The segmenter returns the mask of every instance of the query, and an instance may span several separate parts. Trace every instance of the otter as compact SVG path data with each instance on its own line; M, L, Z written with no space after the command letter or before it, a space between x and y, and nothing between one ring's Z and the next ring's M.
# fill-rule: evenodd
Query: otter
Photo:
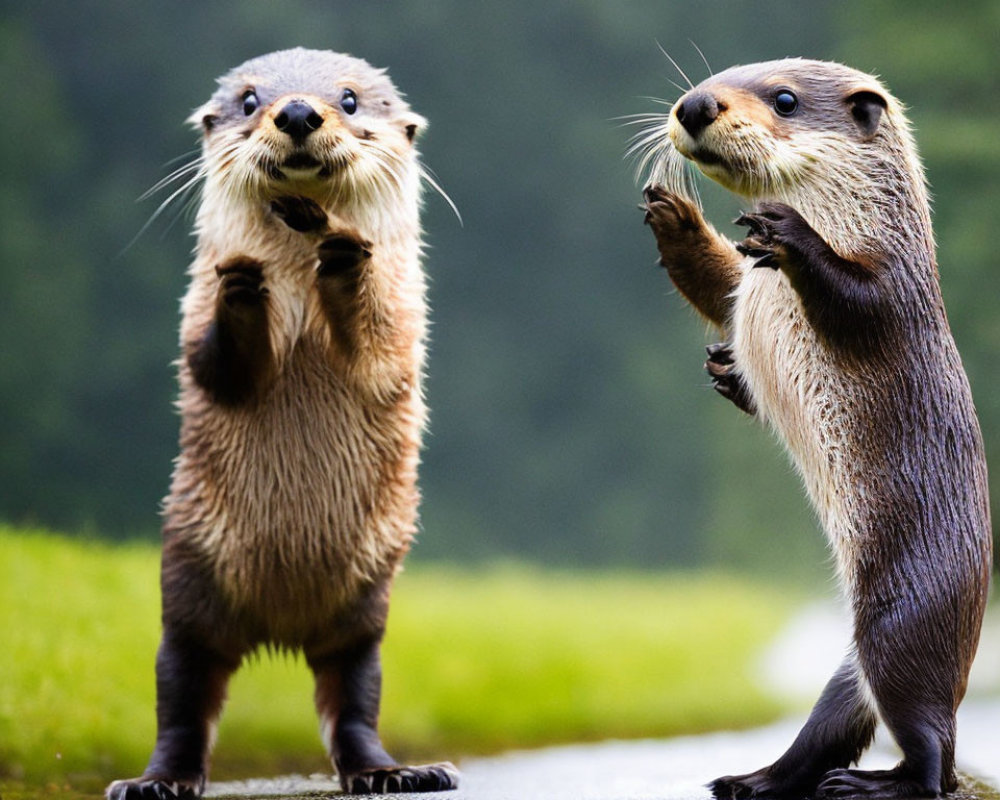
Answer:
M324 51L293 49L251 59L221 78L216 93L189 120L203 131L201 202L196 221L197 247L182 308L179 408L182 416L180 448L164 510L161 580L163 634L156 661L157 738L150 762L141 778L111 783L107 798L198 797L204 788L214 730L229 679L246 655L262 648L301 651L314 675L322 738L345 791L365 794L455 789L458 775L451 763L403 767L384 750L377 731L381 681L380 652L393 578L415 534L418 502L417 467L426 414L422 391L427 323L419 214L422 173L414 141L426 122L403 100L386 73L355 57Z
M638 143L653 166L651 182L644 191L645 220L653 229L661 261L676 287L698 312L727 335L727 341L709 348L708 370L718 391L771 427L789 451L835 555L841 583L853 615L853 643L790 748L772 764L749 774L721 777L708 785L717 798L884 797L934 796L955 790L955 716L977 646L992 562L986 463L972 396L942 304L925 179L903 108L878 79L845 66L816 60L790 59L730 68L689 89ZM735 244L707 223L682 177L682 158L753 206L736 220L750 235ZM880 718L902 750L902 761L893 769L872 772L851 768L869 744Z

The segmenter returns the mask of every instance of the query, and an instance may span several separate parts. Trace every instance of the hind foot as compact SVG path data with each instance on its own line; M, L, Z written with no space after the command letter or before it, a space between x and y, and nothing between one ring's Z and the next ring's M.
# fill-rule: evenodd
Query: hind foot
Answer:
M797 800L810 795L812 787L794 783L774 777L768 767L744 775L720 777L707 785L716 800L750 800L754 798L787 798Z
M853 769L837 769L826 773L815 793L816 800L844 800L848 798L903 798L936 797L940 795L936 789L930 789L908 774L901 765L891 770L870 771Z
M437 764L418 766L398 766L374 768L342 776L341 781L343 790L352 794L386 794L448 791L458 788L459 772L449 761Z
M105 792L105 800L195 800L201 797L204 785L204 780L192 781L173 781L166 779L140 778L129 780L121 780L115 781L108 786Z

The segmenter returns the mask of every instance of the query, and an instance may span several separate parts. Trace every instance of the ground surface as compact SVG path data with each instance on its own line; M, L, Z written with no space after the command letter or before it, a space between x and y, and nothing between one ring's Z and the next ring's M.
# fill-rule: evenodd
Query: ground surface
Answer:
M461 762L462 787L455 792L421 795L429 800L709 800L705 782L722 774L745 772L769 763L790 743L803 719L798 718L749 732L716 734L659 741L621 742L545 749ZM1000 705L1000 701L970 703L960 714L960 766L965 773L961 795L979 800L1000 800ZM291 777L274 780L210 785L209 794L214 797L342 797L333 781ZM861 764L866 768L892 767L898 757L889 744L880 739Z

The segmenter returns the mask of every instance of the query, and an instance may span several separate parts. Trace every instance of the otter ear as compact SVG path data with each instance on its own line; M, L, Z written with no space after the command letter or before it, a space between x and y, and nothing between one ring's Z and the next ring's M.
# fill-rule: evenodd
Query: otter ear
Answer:
M219 118L219 113L217 108L211 103L206 104L194 110L191 115L187 118L186 122L193 127L207 134L213 129Z
M418 135L423 132L427 125L427 120L423 117L411 111L406 113L401 120L401 124L405 132L407 138L411 143L414 142Z
M887 107L887 102L884 96L879 92L867 89L863 89L854 92L847 99L853 118L865 140L873 138L878 128L883 113Z

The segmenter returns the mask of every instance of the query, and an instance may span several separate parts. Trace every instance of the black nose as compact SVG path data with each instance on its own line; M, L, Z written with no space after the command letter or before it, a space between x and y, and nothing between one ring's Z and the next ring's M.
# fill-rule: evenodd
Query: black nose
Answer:
M695 138L718 117L720 109L719 104L711 93L704 91L696 91L688 94L677 107L675 113L678 120L690 135Z
M287 134L297 142L301 142L311 133L323 125L323 118L307 103L301 100L291 100L274 119L275 126L281 131Z

